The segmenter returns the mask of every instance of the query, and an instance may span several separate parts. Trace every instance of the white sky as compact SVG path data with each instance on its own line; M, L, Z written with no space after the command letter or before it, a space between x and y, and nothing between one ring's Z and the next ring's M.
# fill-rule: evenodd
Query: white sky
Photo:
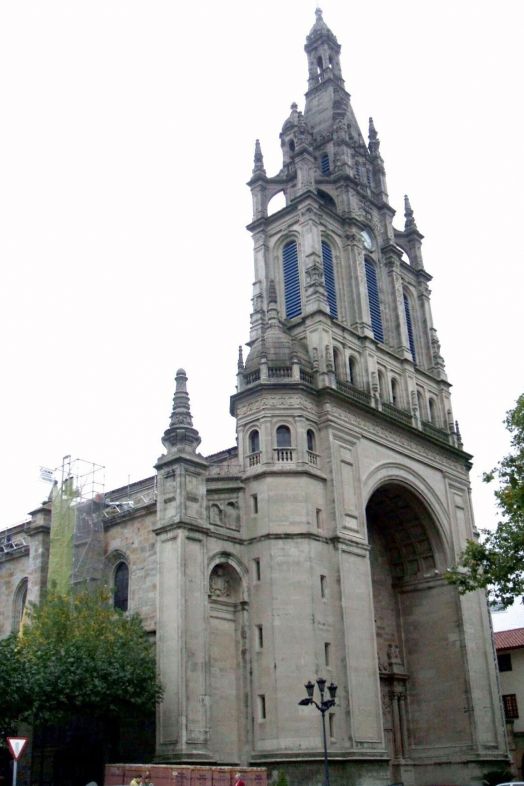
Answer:
M302 109L307 77L304 41L314 21L315 3L302 0L178 3L163 0L5 0L0 5L0 256L3 268L0 296L1 362L1 528L17 522L46 496L48 487L38 480L39 465L58 466L64 453L106 465L106 489L151 475L169 419L176 368L187 368L194 422L202 437L203 454L234 445L234 422L228 413L229 396L234 392L238 345L248 339L252 274L251 240L244 228L251 218L250 178L255 138L260 137L268 175L281 168L278 133L294 99ZM376 0L366 3L325 0L324 18L342 45L342 70L363 133L372 114L381 140L391 201L402 227L403 193L409 194L420 231L425 235L425 268L434 276L432 305L465 446L475 457L472 480L477 525L492 526L496 519L491 490L478 480L509 449L502 419L524 388L521 354L523 265L521 244L524 117L522 106L522 32L524 9L521 0ZM524 624L522 606L515 620L495 622L498 629Z

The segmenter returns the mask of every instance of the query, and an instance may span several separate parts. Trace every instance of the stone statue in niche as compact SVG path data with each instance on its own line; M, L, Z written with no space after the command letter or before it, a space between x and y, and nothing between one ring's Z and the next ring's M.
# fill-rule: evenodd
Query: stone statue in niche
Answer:
M222 511L219 505L215 504L211 504L209 511L209 517L211 525L221 525L222 521Z
M209 588L209 595L213 598L227 598L231 597L232 591L231 580L227 573L226 569L222 566L218 566L213 569L210 577Z
M238 530L240 525L238 505L232 501L228 501L225 510L225 526L229 528Z

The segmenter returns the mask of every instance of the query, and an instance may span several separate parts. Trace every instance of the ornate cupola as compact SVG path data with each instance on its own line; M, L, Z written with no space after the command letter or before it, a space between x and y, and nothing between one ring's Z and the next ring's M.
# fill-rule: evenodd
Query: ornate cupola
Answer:
M340 52L341 48L336 38L323 19L322 10L318 7L315 12L316 18L315 23L306 39L305 49L308 59L308 88L312 89L325 80L332 79L343 87L344 83L342 76L340 64Z

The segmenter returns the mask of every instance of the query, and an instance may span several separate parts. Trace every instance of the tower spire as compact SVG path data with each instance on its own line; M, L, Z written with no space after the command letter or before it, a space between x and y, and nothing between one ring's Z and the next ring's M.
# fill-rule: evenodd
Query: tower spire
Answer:
M187 376L184 368L179 368L176 373L176 387L173 399L173 404L169 427L164 433L162 442L169 453L182 451L195 453L201 441L198 430L194 428L191 413L189 396L187 392Z

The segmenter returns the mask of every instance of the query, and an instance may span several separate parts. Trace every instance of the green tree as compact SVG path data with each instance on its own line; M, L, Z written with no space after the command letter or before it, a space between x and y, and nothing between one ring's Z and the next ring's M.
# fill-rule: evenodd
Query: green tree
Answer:
M518 399L514 408L507 413L504 423L511 436L511 450L492 471L484 475L483 480L488 483L498 480L498 487L494 493L502 516L495 530L481 530L481 541L469 540L458 564L448 572L448 580L457 587L461 594L480 588L488 589L491 603L506 608L512 604L516 598L524 596L524 393Z
M27 699L26 681L23 667L18 650L18 638L13 634L4 639L0 640L0 661L1 665L0 672L0 745L6 737L13 734L16 729L16 724L20 714L20 708L26 705Z
M11 636L0 642L0 657L3 664L0 687L9 686L7 691L0 690L0 719L23 721L40 724L62 722L73 716L109 719L123 717L135 711L150 712L161 698L162 690L157 680L153 649L138 615L127 616L112 608L108 590L82 591L64 594L49 591L44 601L30 610L28 619L18 637ZM4 666L7 662L7 672L4 676Z

